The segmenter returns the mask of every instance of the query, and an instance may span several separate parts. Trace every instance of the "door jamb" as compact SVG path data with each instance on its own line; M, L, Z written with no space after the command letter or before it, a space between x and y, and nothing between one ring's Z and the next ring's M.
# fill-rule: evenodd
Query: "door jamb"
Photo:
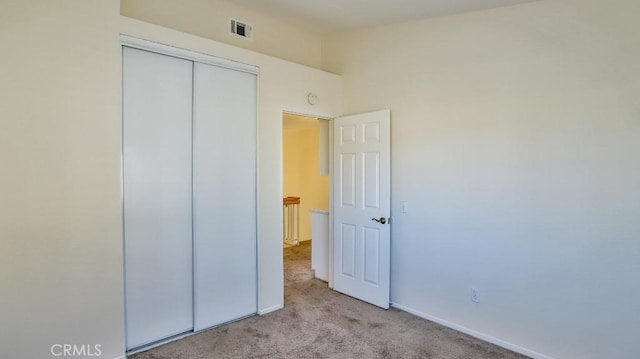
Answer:
M334 186L333 175L334 171L333 166L333 129L334 119L339 116L320 114L316 114L309 112L294 111L286 109L282 109L281 120L281 133L284 133L284 124L283 119L285 114L297 115L307 117L313 117L315 118L329 121L329 154L329 209L329 249L328 253L329 257L328 269L329 275L328 287L333 290L333 205L333 200ZM284 176L282 175L284 172L284 155L283 138L280 142L280 172L281 176L280 183L280 188L281 192L279 198L283 197L283 192ZM280 218L282 222L285 218Z

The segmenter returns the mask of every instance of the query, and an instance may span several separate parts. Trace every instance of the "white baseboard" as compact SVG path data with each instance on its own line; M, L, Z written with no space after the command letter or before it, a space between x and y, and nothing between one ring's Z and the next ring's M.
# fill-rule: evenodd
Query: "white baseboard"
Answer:
M263 315L279 310L284 308L284 306L283 304L279 304L265 309L259 310L257 314L259 315Z
M525 355L534 359L553 359L552 357L527 349L500 339L495 338L490 336L465 327L448 321L399 304L391 302L391 306L393 307L412 314L455 330L469 335L482 340L499 346L508 349L517 353Z

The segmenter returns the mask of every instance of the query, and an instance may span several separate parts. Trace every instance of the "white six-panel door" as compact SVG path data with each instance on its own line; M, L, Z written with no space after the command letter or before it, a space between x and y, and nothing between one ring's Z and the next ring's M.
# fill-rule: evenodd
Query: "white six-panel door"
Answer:
M334 119L333 148L333 239L333 285L335 290L384 308L389 308L390 249L390 110L373 112Z

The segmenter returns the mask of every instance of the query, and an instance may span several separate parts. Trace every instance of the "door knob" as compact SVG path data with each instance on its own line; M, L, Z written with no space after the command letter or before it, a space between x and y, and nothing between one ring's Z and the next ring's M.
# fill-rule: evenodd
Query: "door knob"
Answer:
M379 219L375 218L372 218L372 220L378 222L382 224L384 224L388 221L387 220L385 217L380 217Z

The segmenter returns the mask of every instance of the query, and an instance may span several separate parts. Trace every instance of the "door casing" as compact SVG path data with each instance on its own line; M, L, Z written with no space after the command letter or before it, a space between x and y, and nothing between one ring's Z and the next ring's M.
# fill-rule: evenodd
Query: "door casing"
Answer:
M333 148L334 138L333 134L334 124L334 120L341 116L305 112L283 109L281 115L290 114L308 117L314 117L329 121L329 174L330 178L329 199L329 252L328 266L329 276L328 287L334 290L334 238L333 234L334 230L334 201L335 185L333 179L335 173L333 159ZM284 165L282 155L281 156L280 173L283 173ZM280 188L283 189L283 180L282 178ZM283 154L282 141L281 143L281 154ZM281 193L279 197L283 197L283 193ZM390 211L388 215L390 220Z

